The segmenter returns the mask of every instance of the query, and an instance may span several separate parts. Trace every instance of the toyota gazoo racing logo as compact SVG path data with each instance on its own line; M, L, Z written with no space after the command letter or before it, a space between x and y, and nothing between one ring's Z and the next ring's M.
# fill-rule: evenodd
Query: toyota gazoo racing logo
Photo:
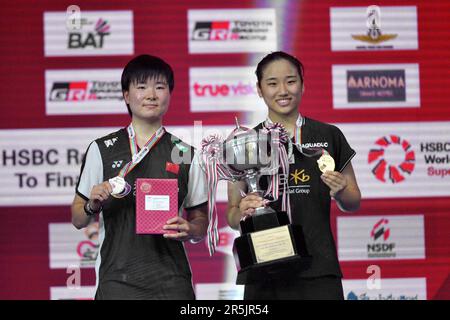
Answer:
M375 142L376 148L371 149L368 154L368 163L372 165L372 171L377 180L384 182L390 180L391 183L395 184L403 181L407 175L411 175L415 166L415 154L409 142L395 135L388 135L390 136L385 136L379 139Z
M203 41L213 41L236 40L240 39L238 33L233 33L230 29L230 21L211 21L209 22L196 22L195 27L193 33L192 40Z

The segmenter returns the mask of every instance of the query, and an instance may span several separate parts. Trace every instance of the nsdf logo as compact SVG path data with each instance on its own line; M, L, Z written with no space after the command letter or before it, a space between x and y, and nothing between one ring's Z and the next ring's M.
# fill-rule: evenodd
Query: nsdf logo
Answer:
M409 176L413 173L415 166L415 153L410 143L406 140L396 135L390 135L379 138L375 143L376 147L369 150L368 157L368 162L372 167L372 173L376 179L384 183L389 182L393 184L401 183Z
M188 10L188 41L189 53L229 53L252 52L265 52L277 50L276 16L274 8L266 9L222 9L200 10Z
M332 70L333 92L333 107L339 109L368 109L418 107L420 108L420 87L419 64L405 64L397 64L333 65Z
M387 242L390 236L389 219L383 218L375 223L370 233L370 237L373 242L367 244L367 253L369 258L379 258L381 257L386 258L395 257L396 253L394 252L395 244L394 242L391 243Z

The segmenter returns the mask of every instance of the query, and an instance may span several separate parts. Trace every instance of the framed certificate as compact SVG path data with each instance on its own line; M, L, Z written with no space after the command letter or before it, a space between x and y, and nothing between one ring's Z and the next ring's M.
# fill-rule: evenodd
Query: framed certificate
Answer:
M136 180L136 234L152 234L175 233L176 231L163 230L163 227L170 218L175 218L178 214L178 179L156 179L140 178Z

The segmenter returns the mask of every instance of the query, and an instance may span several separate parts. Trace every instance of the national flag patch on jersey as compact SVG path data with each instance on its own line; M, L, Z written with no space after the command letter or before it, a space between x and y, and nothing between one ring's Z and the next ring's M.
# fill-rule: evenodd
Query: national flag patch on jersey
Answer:
M178 174L179 170L179 166L180 165L169 162L166 162L166 171L174 173L174 174Z

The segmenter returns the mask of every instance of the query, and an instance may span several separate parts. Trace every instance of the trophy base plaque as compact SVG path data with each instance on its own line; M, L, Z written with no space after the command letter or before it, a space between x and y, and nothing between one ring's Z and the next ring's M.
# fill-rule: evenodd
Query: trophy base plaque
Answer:
M293 272L307 269L311 263L311 257L307 251L302 226L289 224L289 219L286 212L274 212L256 216L252 216L240 222L241 230L241 236L235 239L233 247L233 252L238 270L238 274L236 284L248 284L261 281L268 278L276 278Z

